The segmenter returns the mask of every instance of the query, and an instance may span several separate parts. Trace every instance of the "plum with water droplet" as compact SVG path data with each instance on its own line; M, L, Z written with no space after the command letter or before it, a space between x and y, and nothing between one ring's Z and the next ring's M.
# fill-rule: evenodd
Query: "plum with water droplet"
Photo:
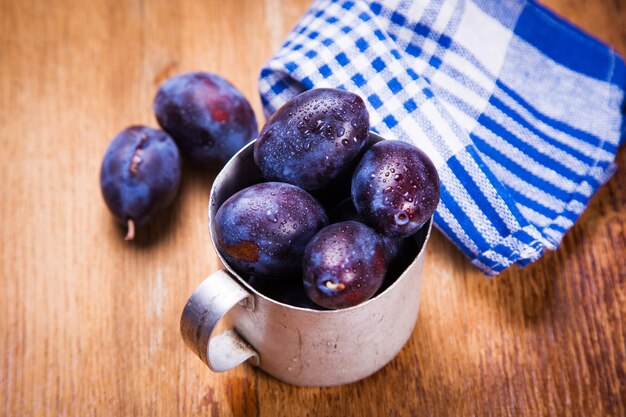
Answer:
M303 260L303 280L305 289L310 299L318 305L331 309L347 308L361 303L372 297L381 286L385 277L387 266L387 260L383 242L379 234L362 223L351 221L347 221L329 225L316 234L310 241L305 250Z
M141 226L149 222L157 212L167 207L174 201L179 188L181 173L181 163L178 149L172 138L163 131L143 126L132 126L117 134L107 148L101 168L100 181L102 194L108 207L118 222L128 226L127 240L134 239L135 227Z
M239 273L272 278L297 278L301 270L302 255L309 240L323 227L328 223L326 213L318 201L305 191L290 184L275 182L266 182L250 186L236 193L224 202L218 210L215 219L215 234L216 248L228 263Z
M294 97L274 113L263 127L255 144L254 159L266 179L294 184L308 191L321 189L347 170L366 144L369 128L369 115L362 99L357 94L335 89L320 88L307 91Z
M352 177L352 198L357 211L364 222L379 232L391 237L407 237L417 232L433 214L439 202L440 186L437 170L428 156L418 148L410 144L396 140L386 140L375 144L364 153Z
M168 79L160 87L154 100L154 111L160 126L172 136L182 151L198 164L212 168L219 168L241 148L256 137L258 129L253 109L243 94L227 81L218 75L204 72L192 72L178 75Z
M363 222L356 209L351 198L347 198L337 205L334 209L329 212L329 219L330 223L337 223L345 221L354 221ZM381 238L382 238L386 256L388 263L393 262L400 253L404 242L404 238L395 238L380 234Z

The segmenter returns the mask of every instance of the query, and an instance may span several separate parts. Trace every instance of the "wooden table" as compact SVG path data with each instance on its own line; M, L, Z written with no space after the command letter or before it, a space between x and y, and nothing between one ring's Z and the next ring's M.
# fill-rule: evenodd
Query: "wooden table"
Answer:
M180 197L172 209L131 244L123 241L123 230L115 225L100 196L98 177L102 155L111 137L125 126L137 123L156 125L150 106L157 87L167 77L183 71L202 69L224 74L248 96L260 118L257 73L308 5L308 1L149 1L0 0L0 416L171 416L182 415L241 416L622 416L626 415L626 173L626 148L619 151L617 160L622 168L595 197L577 225L568 233L560 249L523 270L511 270L492 280L482 277L440 233L435 232L428 250L421 311L413 337L398 357L380 372L362 382L335 388L297 388L283 384L248 366L222 374L211 373L183 345L178 329L179 314L189 294L202 278L219 267L207 231L208 190L215 175L185 167ZM626 54L626 4L622 1L549 0L548 5Z

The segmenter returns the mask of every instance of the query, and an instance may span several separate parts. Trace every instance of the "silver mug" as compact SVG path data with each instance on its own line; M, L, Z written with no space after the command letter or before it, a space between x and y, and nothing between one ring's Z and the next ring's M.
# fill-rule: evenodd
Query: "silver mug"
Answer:
M180 328L185 343L213 371L220 372L229 370L247 361L280 380L298 386L330 386L350 383L364 378L381 369L399 353L412 334L418 315L425 249L432 228L432 218L416 235L419 250L408 267L389 287L374 297L354 307L337 310L315 310L284 304L261 294L251 286L217 253L224 267L206 278L191 295L182 313ZM209 229L212 242L216 247L214 223L217 210L224 201L239 190L262 181L262 176L253 161L254 141L239 151L224 167L213 182L209 204ZM230 325L228 329L217 333L216 328L223 318L227 318ZM370 132L371 143L383 139Z

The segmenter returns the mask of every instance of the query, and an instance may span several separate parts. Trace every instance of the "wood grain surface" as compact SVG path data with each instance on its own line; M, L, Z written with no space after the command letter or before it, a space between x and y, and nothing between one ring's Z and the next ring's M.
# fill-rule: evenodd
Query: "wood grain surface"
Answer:
M226 1L0 0L0 416L224 416L626 416L626 149L621 148L616 158L621 168L600 192L558 249L527 268L511 270L490 281L480 275L440 233L435 232L428 249L420 317L409 344L386 368L364 381L336 388L298 388L284 384L247 365L221 375L210 372L183 344L178 329L180 312L189 294L204 277L220 267L207 233L208 190L215 175L185 167L180 199L158 222L140 231L136 243L123 241L124 231L114 223L101 198L98 181L101 158L111 137L128 124L156 125L150 106L157 87L168 75L199 69L222 73L245 93L262 121L256 83L259 70L310 3L306 1ZM626 3L622 0L549 0L545 4L626 54Z

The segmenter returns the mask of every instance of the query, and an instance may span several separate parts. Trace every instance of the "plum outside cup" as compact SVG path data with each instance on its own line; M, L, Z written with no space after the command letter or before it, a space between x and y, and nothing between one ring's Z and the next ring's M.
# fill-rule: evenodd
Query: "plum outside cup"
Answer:
M425 249L432 227L431 218L415 236L418 249L412 262L389 287L369 300L356 306L338 310L322 311L296 307L278 302L256 291L217 253L225 267L206 278L189 298L181 316L181 333L187 346L215 372L225 371L247 361L282 381L298 386L330 386L350 383L364 378L378 371L394 358L411 337L418 315ZM211 238L215 247L214 221L217 210L226 199L241 189L263 181L262 175L254 163L254 142L247 145L226 164L213 183L209 205L209 226ZM214 331L223 318L227 318L232 327L218 334ZM374 142L383 139L370 132L370 141Z

